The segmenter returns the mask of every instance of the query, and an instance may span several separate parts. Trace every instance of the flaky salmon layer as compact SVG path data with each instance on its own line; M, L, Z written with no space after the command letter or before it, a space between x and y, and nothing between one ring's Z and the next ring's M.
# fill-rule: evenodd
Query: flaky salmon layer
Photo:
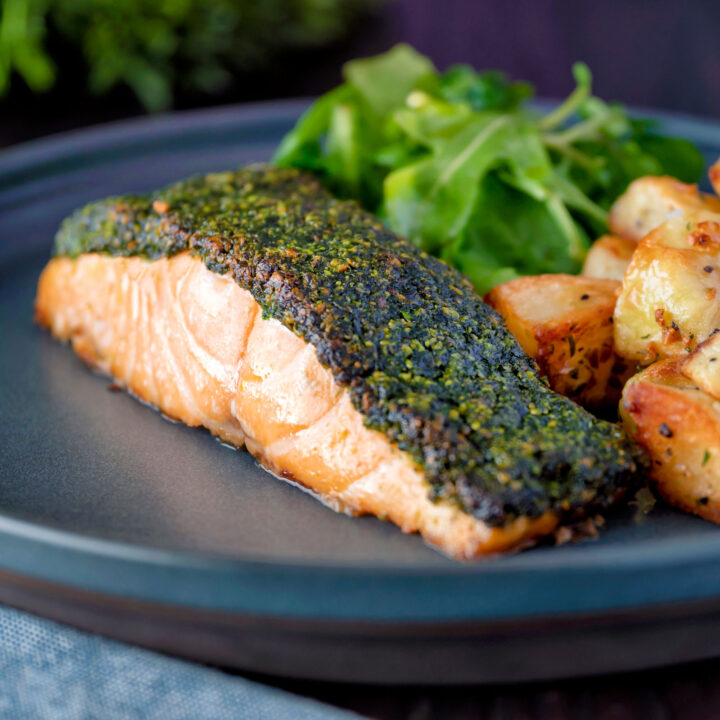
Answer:
M189 426L203 426L224 441L249 450L268 470L308 487L333 508L356 514L371 514L391 520L405 532L420 532L426 541L456 559L469 559L526 545L555 529L558 517L550 512L536 518L520 517L500 527L491 527L449 502L431 500L425 475L408 454L394 447L382 433L366 428L348 393L319 362L314 348L274 319L265 319L254 297L229 277L213 273L188 252L155 261L91 254L51 260L40 277L36 301L36 319L59 339L70 341L77 354L91 366L107 374L139 398Z

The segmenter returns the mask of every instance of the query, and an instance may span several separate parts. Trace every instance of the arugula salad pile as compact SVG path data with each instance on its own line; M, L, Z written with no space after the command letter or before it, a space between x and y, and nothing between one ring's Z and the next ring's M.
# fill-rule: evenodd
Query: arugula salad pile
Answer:
M686 182L696 182L703 171L703 157L688 141L654 134L652 122L630 118L620 105L606 103L591 94L591 71L582 63L573 66L576 87L563 103L546 112L528 102L534 91L527 83L510 82L499 72L478 73L463 64L439 73L430 61L406 45L399 45L384 54L347 63L344 68L344 83L317 100L282 142L273 160L277 165L299 167L317 174L336 195L359 200L367 209L378 214L391 229L412 239L420 248L456 266L470 278L481 295L497 284L521 275L578 271L591 240L606 231L607 209L633 179L645 175L671 175Z

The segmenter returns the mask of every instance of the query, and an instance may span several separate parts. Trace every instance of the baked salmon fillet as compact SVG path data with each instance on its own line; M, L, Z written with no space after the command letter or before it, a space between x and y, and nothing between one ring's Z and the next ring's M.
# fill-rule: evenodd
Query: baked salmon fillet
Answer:
M270 471L309 488L333 508L355 514L370 513L393 522L455 558L465 559L525 546L559 526L607 508L635 481L638 452L616 425L598 420L549 388L496 313L484 304L464 276L394 234L354 203L336 200L314 179L295 170L253 167L195 178L148 195L111 198L80 209L63 223L56 239L55 254L39 278L35 318L57 338L71 342L78 355L145 402L190 426L203 426L226 442L245 447Z

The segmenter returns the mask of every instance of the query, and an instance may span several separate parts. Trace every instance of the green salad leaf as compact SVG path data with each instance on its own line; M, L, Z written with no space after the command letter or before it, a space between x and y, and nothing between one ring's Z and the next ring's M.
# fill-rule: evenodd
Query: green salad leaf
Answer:
M534 92L530 84L510 81L499 71L479 73L462 64L440 73L428 59L406 45L399 45L384 54L347 63L344 68L344 83L317 100L282 142L273 160L279 165L299 167L317 174L337 196L357 199L395 231L412 239L420 248L451 263L467 275L481 295L495 285L518 276L548 272L578 272L591 239L607 231L607 210L632 180L643 175L672 175L686 182L697 182L704 168L703 158L697 148L685 140L661 136L651 121L631 119L621 106L592 96L592 76L586 65L578 63L572 68L576 86L566 100L544 114L528 102Z

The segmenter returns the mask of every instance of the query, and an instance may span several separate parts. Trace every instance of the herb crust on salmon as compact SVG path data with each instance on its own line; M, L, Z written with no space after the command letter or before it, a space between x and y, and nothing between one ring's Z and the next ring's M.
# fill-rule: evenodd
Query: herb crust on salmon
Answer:
M73 259L89 254L152 261L187 254L201 260L210 272L231 278L261 306L263 319L275 319L314 348L320 363L330 371L337 386L345 389L366 427L385 436L392 445L409 455L425 477L428 495L435 501L447 502L490 527L501 527L519 518L577 517L608 506L632 482L638 466L638 452L616 425L596 419L566 398L552 392L496 312L483 303L463 275L422 252L354 203L333 198L316 179L292 169L253 167L191 179L150 194L112 198L83 207L64 222L56 240L55 255Z

